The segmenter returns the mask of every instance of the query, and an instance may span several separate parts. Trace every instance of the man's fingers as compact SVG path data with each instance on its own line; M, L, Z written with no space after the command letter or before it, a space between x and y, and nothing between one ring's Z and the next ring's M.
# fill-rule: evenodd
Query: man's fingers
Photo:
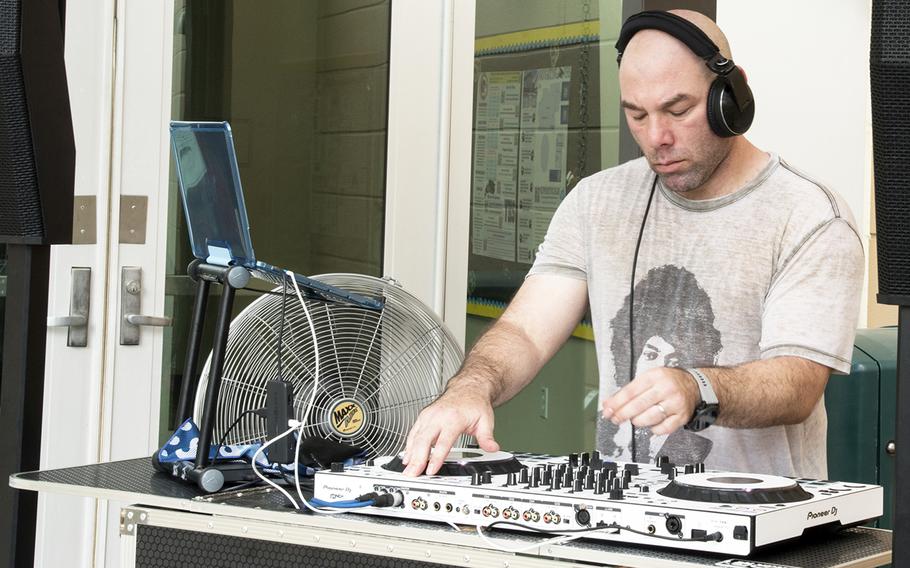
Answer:
M631 423L636 427L646 427L659 424L668 418L667 412L660 403L652 405L648 408L634 416Z
M628 420L632 420L644 413L649 411L651 407L661 402L661 393L652 388L642 391L635 397L629 400L622 406L614 406L615 411L612 418L613 422L617 424Z
M493 437L493 430L492 419L484 417L480 420L474 433L474 435L481 449L488 452L492 452L499 451L500 447Z
M435 475L439 470L443 464L456 440L461 433L451 429L442 431L437 438L436 442L430 453L430 458L426 468L426 475Z
M668 417L651 428L652 434L656 436L669 434L681 428L688 421L679 414L675 414Z
M412 446L407 455L408 459L408 463L403 473L409 476L418 476L423 472L427 464L431 447L438 437L439 431L435 429L427 433L421 432L414 438Z

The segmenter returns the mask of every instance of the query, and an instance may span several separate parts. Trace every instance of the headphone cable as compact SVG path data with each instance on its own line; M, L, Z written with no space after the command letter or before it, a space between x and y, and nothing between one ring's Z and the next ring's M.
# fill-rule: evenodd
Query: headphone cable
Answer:
M643 215L637 240L633 259L630 283L629 306L629 337L630 349L629 372L629 382L635 379L635 371L636 365L634 339L634 298L635 280L638 257L644 231L658 181L658 177L656 173L651 187L645 211ZM635 428L630 421L630 427L632 431L631 440L631 444L632 462L637 461L637 455Z

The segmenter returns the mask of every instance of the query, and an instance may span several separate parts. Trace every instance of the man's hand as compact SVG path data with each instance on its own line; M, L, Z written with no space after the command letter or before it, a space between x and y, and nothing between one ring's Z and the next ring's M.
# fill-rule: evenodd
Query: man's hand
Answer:
M683 369L660 367L645 371L613 395L603 401L603 416L617 425L630 419L635 427L650 427L654 435L670 434L682 427L691 420L694 410L701 398L698 388L690 374Z
M407 466L404 475L418 476L426 469L426 475L434 475L441 467L451 448L461 434L466 433L473 435L482 449L489 452L498 451L500 447L493 437L494 414L492 405L488 397L479 390L466 387L457 387L449 390L420 413L408 436L403 462Z

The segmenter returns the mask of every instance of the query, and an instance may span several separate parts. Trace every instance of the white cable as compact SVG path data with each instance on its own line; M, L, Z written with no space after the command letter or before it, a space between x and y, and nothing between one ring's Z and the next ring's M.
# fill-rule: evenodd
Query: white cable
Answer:
M341 514L350 511L346 509L330 510L319 509L311 505L303 495L299 475L299 455L305 427L314 404L319 382L320 360L318 342L314 324L309 310L302 296L300 289L292 271L287 269L286 273L294 286L295 292L309 324L313 343L315 363L313 386L311 395L299 425L299 431L295 449L294 472L295 484L299 499L307 508L316 513L325 514Z
M269 485L273 487L279 491L292 503L295 508L299 510L300 506L286 490L266 477L257 469L256 464L259 456L268 446L290 434L298 427L294 426L289 428L284 432L278 436L259 447L255 453L252 460L252 468L255 473L259 477Z
M505 552L518 553L524 552L545 546L550 546L555 544L559 544L587 536L589 532L585 532L569 535L564 535L539 542L529 545L516 548L506 547L498 543L483 533L482 527L476 524L476 529L477 533L484 542L492 547ZM597 531L588 531L592 533Z

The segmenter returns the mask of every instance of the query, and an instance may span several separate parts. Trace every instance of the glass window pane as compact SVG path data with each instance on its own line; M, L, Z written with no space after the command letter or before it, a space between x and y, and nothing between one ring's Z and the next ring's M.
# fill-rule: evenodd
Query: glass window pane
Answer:
M472 189L466 345L471 345L502 311L526 275L556 207L581 178L619 163L619 94L614 45L620 26L622 6L621 0L477 0L476 7ZM532 384L496 412L496 438L503 448L561 454L593 447L598 383L593 337L589 322L583 321L561 351L544 368Z
M379 276L381 272L385 184L385 164L390 0L356 0L341 2L330 0L175 0L175 11L172 119L231 122L256 259L308 275L331 272L353 272ZM174 176L172 174L169 201L166 307L175 324L165 332L161 426L164 437L172 428L181 383L194 288L185 271L193 258ZM210 300L202 353L208 354L217 301ZM256 292L240 291L234 306L235 315L257 296Z

